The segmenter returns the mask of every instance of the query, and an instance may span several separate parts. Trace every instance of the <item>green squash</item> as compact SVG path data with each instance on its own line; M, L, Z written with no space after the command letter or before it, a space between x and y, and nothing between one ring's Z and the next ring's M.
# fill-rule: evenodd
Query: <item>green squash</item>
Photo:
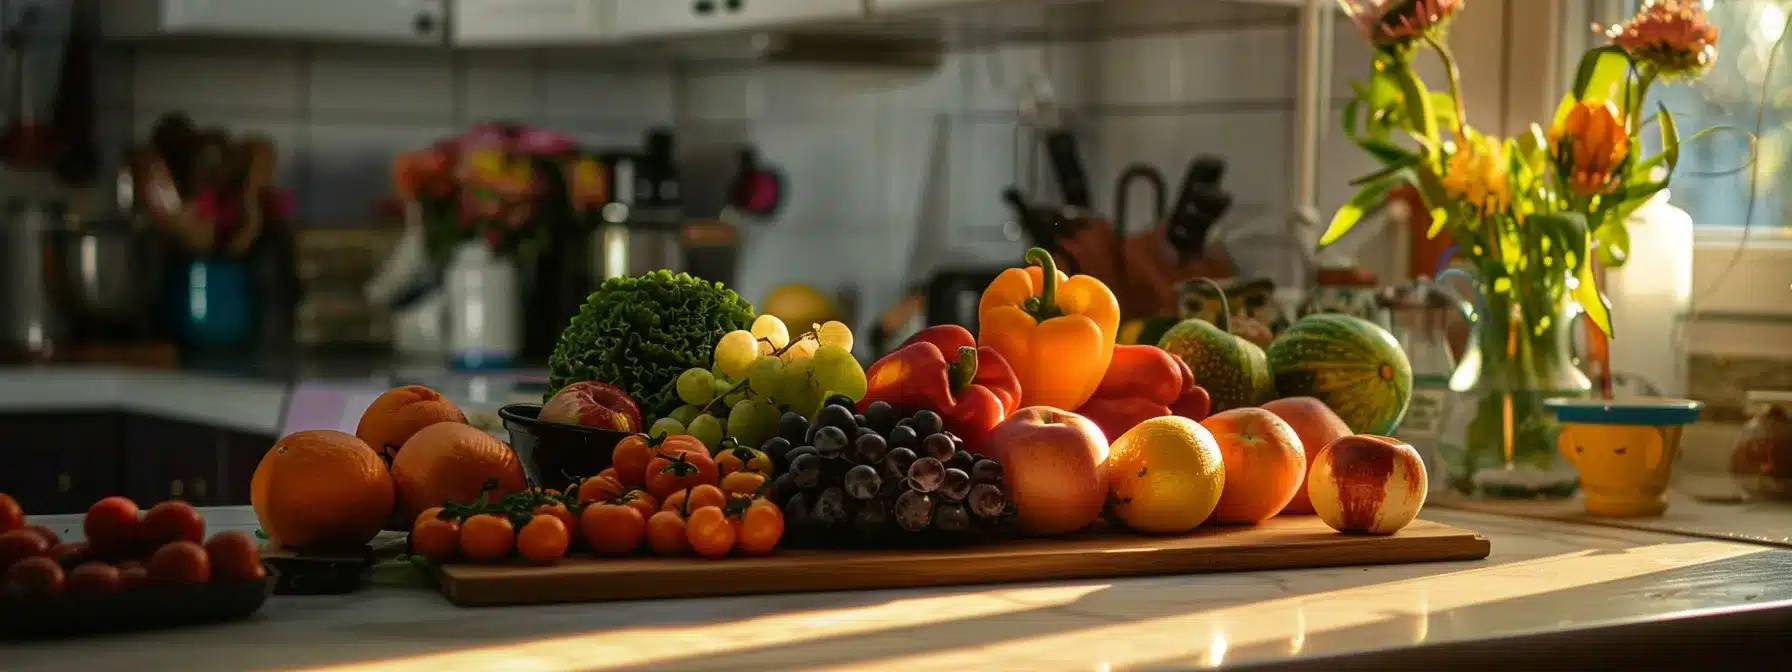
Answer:
M1269 400L1275 391L1265 351L1255 344L1229 332L1229 311L1224 308L1224 297L1221 293L1222 310L1217 314L1219 325L1197 318L1184 319L1166 331L1157 343L1158 347L1181 358L1194 373L1196 382L1210 394L1213 412L1253 406ZM1220 292L1216 284L1212 290Z
M1367 320L1344 314L1316 314L1303 317L1275 339L1266 351L1278 397L1312 396L1326 404L1356 433L1387 435L1396 430L1411 400L1413 382L1410 361L1396 340L1387 330Z

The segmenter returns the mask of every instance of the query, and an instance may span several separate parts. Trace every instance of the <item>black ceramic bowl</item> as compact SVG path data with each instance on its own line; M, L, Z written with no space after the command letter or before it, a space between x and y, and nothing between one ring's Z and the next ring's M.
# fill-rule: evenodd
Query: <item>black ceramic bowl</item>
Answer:
M244 619L259 610L279 580L280 572L264 562L267 578L257 581L215 582L193 587L154 586L103 595L81 596L65 594L53 597L0 596L0 640L46 637L59 637L163 628Z
M611 457L616 445L631 434L625 432L537 419L542 407L538 404L510 404L499 409L499 415L510 435L510 445L516 453L530 483L539 487L563 489L575 481L595 475L611 465Z

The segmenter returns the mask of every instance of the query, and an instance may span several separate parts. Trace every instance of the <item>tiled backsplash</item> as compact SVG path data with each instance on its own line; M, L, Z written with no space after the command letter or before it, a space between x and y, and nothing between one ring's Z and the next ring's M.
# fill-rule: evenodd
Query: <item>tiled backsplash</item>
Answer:
M1082 142L1097 205L1111 204L1113 177L1130 162L1152 163L1174 183L1196 154L1217 154L1229 162L1226 183L1238 202L1225 227L1279 226L1291 207L1295 32L1292 15L1270 21L1256 20L1105 39L1014 44L949 53L940 69L923 73L779 65L680 67L607 64L580 52L488 52L242 43L160 44L112 48L103 60L100 100L109 141L142 136L164 110L183 109L201 123L269 133L282 149L282 182L300 193L300 217L323 225L365 221L371 203L388 192L390 157L482 120L501 118L544 124L598 144L635 143L650 125L674 122L686 142L749 140L788 177L790 199L776 220L748 231L737 288L755 302L779 283L802 279L827 289L852 282L861 288L861 305L876 311L895 299L910 271L909 252L922 218L944 218L952 257L969 262L1012 262L1022 245L1003 230L1010 217L998 193L1017 180L1016 112L1021 84L1035 70L1047 73ZM1372 166L1326 122L1318 205L1327 213L1349 195L1348 181ZM1346 21L1337 25L1333 111L1368 63L1367 51ZM1052 198L1056 188L1041 166L1035 181L1041 197ZM1388 269L1395 254L1363 260L1371 268Z

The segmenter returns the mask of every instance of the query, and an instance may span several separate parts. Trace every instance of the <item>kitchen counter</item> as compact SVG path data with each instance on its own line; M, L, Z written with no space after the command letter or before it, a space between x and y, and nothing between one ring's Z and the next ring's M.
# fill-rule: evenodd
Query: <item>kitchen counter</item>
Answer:
M1755 545L1429 509L1424 517L1475 530L1492 540L1492 555L1484 561L905 590L471 609L454 608L437 594L422 589L372 588L347 596L274 598L250 621L170 631L8 646L0 668L28 670L313 668L338 670L835 669L1107 670L1306 665L1323 669L1435 669L1480 659L1541 669L1637 669L1639 663L1688 665L1792 654L1792 552ZM208 510L213 527L254 528L251 512L239 507ZM60 515L38 520L65 529L79 518Z

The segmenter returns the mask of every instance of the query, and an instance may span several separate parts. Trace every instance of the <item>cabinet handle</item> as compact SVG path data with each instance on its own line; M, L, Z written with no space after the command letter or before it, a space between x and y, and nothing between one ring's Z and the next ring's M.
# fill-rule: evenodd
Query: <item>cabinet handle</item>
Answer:
M170 498L181 498L185 489L185 484L179 480L175 480L170 482L169 493Z
M737 12L742 10L744 5L744 0L725 0L724 7L728 10Z
M413 25L414 29L417 34L425 36L432 34L436 28L436 19L432 14L426 13L420 13L414 18Z
M198 499L204 499L207 495L208 485L205 478L199 477L194 480L192 487L194 497Z
M57 482L58 491L61 493L69 493L72 489L72 477L69 473L65 472L59 475Z
M705 15L712 14L715 10L715 3L711 0L697 0L693 5L693 11L699 15Z

